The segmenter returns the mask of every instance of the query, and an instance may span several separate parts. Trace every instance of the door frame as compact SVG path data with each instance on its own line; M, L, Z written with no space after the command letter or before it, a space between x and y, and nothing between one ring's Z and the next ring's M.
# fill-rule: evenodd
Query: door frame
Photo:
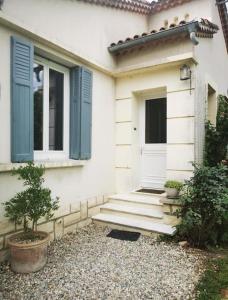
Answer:
M167 158L167 142L165 143L149 144L148 145L153 145L153 149L152 151L154 155L164 155L165 157L165 163L164 176L149 176L151 177L154 184L153 186L148 186L143 184L143 152L145 148L145 152L148 151L149 146L148 147L145 143L145 115L146 101L149 100L154 100L164 98L165 98L167 102L167 95L165 93L159 94L158 94L151 96L142 97L140 100L139 111L139 144L140 148L139 155L139 165L140 175L139 182L140 188L149 189L163 189L166 180Z

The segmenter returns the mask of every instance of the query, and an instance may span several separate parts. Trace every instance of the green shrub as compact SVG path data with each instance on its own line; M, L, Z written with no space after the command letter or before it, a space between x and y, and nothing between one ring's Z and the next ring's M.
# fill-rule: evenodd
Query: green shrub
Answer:
M178 212L178 217L181 217L181 223L177 227L177 236L181 239L187 239L192 245L199 246L216 245L227 241L228 237L228 182L227 169L225 166L219 165L213 167L194 165L194 174L192 178L186 182L183 194L180 199L182 207Z
M218 98L218 108L216 122L216 126L212 125L209 120L205 123L205 141L204 160L204 164L210 166L214 166L221 162L221 161L226 159L227 150L228 142L228 98L220 95Z
M204 160L204 164L210 166L214 166L221 162L222 158L220 154L219 152L218 154L218 146L220 138L219 134L217 131L215 126L210 123L212 122L208 121L205 124L205 145Z
M184 184L178 181L170 180L166 181L166 182L164 186L166 188L174 188L178 190L179 191L182 189L183 185Z
M36 225L38 221L41 217L46 217L47 220L53 216L52 211L58 209L58 198L54 199L51 198L51 193L50 189L42 187L44 180L43 176L45 171L44 167L40 166L35 166L33 162L30 162L24 166L14 170L12 175L18 175L18 180L24 180L24 186L28 188L18 193L11 199L3 204L5 207L5 216L17 224L23 223L24 232L27 232L31 230L34 232ZM31 223L31 228L28 227Z

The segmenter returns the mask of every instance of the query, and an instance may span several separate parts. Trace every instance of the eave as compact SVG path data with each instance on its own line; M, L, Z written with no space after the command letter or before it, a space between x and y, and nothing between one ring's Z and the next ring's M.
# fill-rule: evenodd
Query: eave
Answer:
M124 42L120 41L116 44L112 44L108 48L109 52L113 54L117 54L139 46L147 45L151 44L151 42L160 40L180 35L187 36L187 34L192 41L197 46L198 42L196 38L197 33L206 35L204 37L213 37L213 34L217 32L218 28L215 24L210 23L212 27L208 27L204 25L198 21L193 21L182 25L183 24L167 29L163 29L158 32L153 31L149 34L143 34L140 36L135 36L134 39L127 38Z

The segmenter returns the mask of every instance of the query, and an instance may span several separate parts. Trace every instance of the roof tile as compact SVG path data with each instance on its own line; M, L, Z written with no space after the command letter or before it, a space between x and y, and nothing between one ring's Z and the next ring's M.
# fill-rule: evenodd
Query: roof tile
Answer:
M205 37L212 38L215 33L219 30L219 27L215 24L206 19L202 18L198 20L194 20L190 22L186 22L185 20L181 20L178 24L172 23L168 28L162 27L161 27L159 31L157 31L154 29L147 33L145 32L139 35L139 34L134 35L133 38L128 37L124 40L120 40L116 43L112 43L109 48L110 49L116 46L117 45L127 44L133 40L140 39L147 36L151 36L158 33L163 31L167 31L171 29L181 27L192 23L197 22L198 27L196 34L201 37Z
M153 1L150 3L144 0L76 0L104 6L111 7L118 9L121 9L147 15L147 14L156 13L182 4L187 2L194 1L192 0L165 0Z
M79 1L86 2L98 5L110 7L118 9L126 10L142 14L149 14L151 9L151 5L147 1L141 0L76 0Z

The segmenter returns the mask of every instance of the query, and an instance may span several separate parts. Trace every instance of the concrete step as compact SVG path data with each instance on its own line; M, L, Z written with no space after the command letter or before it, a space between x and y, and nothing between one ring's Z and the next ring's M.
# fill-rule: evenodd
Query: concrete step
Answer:
M163 217L163 212L159 211L149 208L140 207L127 205L123 205L114 203L108 203L106 204L101 206L101 213L105 213L115 215L129 217L133 217L137 219L151 221L155 219L155 220L159 220L161 221Z
M154 222L150 221L138 220L131 218L129 218L108 214L101 213L91 218L95 224L96 223L103 225L109 226L112 228L123 229L131 231L138 231L144 234L148 234L156 233L160 234L173 235L176 229L172 227L172 226Z
M154 193L146 192L132 191L131 194L141 195L150 196L162 197L162 198L166 197L166 192L160 193Z
M134 193L128 193L124 194L118 194L110 196L109 197L108 199L110 203L120 204L121 205L134 206L155 209L159 211L162 211L162 205L160 202L160 197L156 195L141 195Z

